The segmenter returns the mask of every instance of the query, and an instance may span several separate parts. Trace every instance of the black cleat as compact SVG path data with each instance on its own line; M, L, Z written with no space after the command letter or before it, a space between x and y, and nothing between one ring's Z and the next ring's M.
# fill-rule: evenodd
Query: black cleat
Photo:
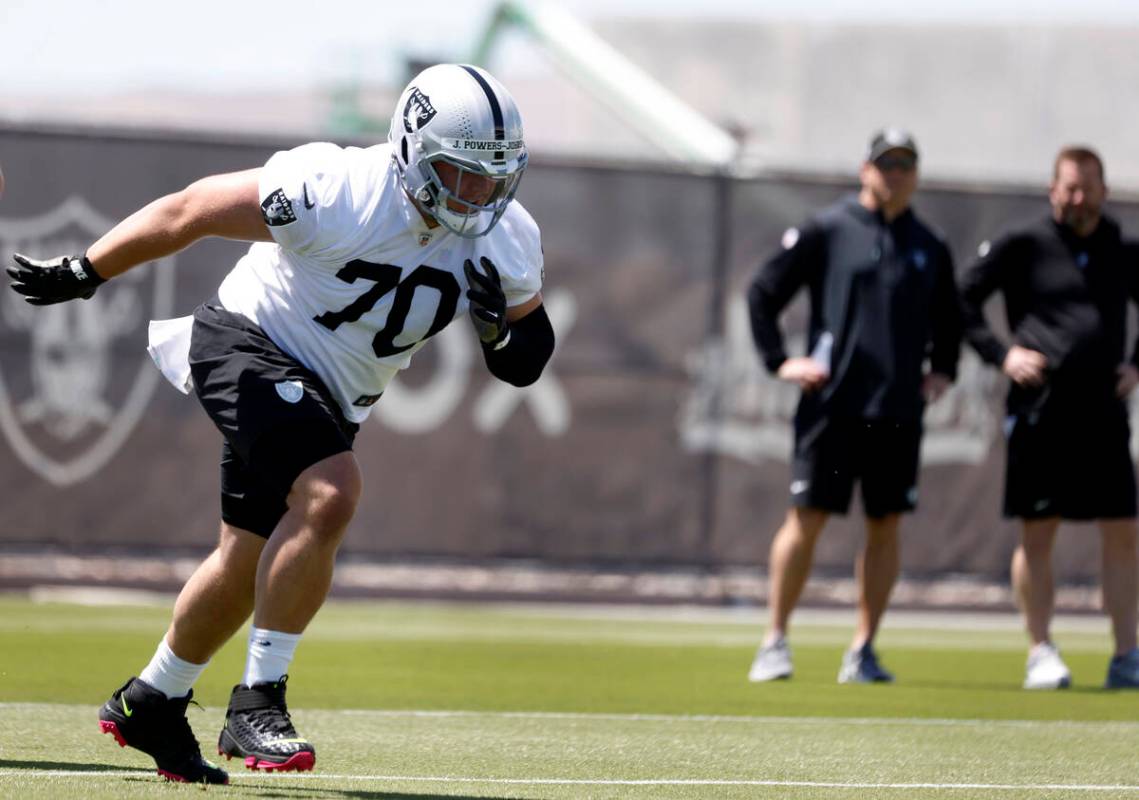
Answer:
M315 749L308 741L298 736L290 718L285 699L287 674L277 682L256 684L251 687L240 684L234 687L229 703L225 724L219 738L218 753L229 758L242 757L248 769L270 771L311 771L315 764Z
M122 747L130 746L151 756L156 761L158 774L172 781L193 783L228 784L228 774L202 757L199 745L185 716L193 692L183 698L171 699L138 678L132 677L124 686L117 690L99 711L100 727L103 733L111 733Z

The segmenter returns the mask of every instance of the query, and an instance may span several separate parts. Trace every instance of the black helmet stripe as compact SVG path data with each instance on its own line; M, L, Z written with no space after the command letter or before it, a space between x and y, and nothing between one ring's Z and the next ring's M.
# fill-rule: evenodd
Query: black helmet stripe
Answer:
M482 75L475 68L465 65L461 67L472 76L484 91L489 103L495 128L495 140L500 141L505 140L504 119L500 103L492 88ZM493 160L498 161L506 160L504 152L500 151L494 153Z

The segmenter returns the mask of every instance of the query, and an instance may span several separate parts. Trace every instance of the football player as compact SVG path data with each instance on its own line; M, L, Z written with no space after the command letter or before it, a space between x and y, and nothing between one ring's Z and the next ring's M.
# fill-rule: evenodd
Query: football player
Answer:
M387 143L363 149L316 142L277 153L258 169L204 178L133 213L83 253L40 261L16 255L11 287L35 306L92 297L104 281L212 235L253 242L211 298L188 317L151 323L150 350L166 377L184 392L193 391L224 438L221 460L221 526L218 546L189 579L177 600L169 628L148 665L114 692L99 714L101 729L155 758L160 774L178 781L226 783L227 773L204 759L184 714L195 682L214 653L253 615L245 672L231 695L217 751L257 770L310 770L315 764L315 747L295 731L285 702L287 674L294 650L329 589L336 551L360 499L361 474L352 452L354 436L388 383L428 339L468 312L491 374L519 387L536 381L553 350L555 337L541 299L543 261L538 226L514 197L527 162L521 116L512 95L492 76L478 67L448 64L431 67L414 78L398 99Z

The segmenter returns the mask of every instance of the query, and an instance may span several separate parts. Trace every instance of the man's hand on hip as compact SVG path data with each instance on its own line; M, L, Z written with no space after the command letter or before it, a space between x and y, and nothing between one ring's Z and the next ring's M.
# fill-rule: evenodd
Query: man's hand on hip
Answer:
M940 399L948 389L952 383L952 379L947 375L937 372L930 372L924 376L922 387L922 395L928 403L933 403Z
M1003 372L1018 385L1028 388L1038 387L1045 382L1045 371L1048 365L1047 359L1042 353L1014 344L1009 350L1004 360L1002 367Z
M12 281L11 289L24 296L27 303L34 305L48 305L80 298L89 299L94 295L97 287L105 281L94 269L89 260L84 256L63 256L43 261L28 258L20 254L13 254L17 266L7 268L7 272Z
M825 385L829 378L829 372L814 359L807 357L796 357L785 360L777 372L777 377L785 381L798 384L804 392L811 393L819 390Z

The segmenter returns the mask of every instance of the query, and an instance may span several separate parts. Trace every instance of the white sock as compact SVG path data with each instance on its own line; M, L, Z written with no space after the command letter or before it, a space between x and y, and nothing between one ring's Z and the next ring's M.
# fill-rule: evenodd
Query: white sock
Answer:
M169 698L180 698L186 696L195 682L209 662L194 664L178 657L171 649L163 637L151 661L139 676L140 679L164 694Z
M289 665L293 657L295 649L303 634L290 634L253 627L250 631L248 653L244 677L242 683L248 687L258 683L274 683L287 673Z

